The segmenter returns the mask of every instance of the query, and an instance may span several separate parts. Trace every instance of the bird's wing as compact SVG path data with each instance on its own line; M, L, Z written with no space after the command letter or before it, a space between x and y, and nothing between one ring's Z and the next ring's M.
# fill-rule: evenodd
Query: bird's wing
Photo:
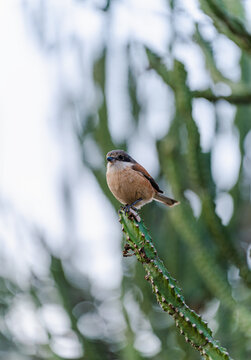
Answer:
M144 167L137 163L135 164L133 164L132 169L138 172L144 176L151 184L155 190L156 190L160 193L163 193L163 191L161 190L156 182L146 170Z

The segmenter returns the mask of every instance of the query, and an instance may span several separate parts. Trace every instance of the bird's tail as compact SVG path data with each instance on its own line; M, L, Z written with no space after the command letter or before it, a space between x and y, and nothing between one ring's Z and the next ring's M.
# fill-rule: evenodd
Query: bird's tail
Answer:
M165 196L160 193L156 193L154 197L154 200L158 201L165 204L170 207L172 207L179 204L180 202Z

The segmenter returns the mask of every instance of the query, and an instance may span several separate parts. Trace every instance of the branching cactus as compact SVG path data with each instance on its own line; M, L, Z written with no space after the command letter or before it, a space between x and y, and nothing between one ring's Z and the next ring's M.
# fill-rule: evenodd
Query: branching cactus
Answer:
M186 305L181 289L177 285L176 280L171 276L163 263L158 256L156 249L148 232L142 221L139 222L127 216L122 209L119 213L119 218L126 241L124 255L126 255L129 249L133 251L138 261L141 262L146 272L145 279L151 283L153 291L156 296L158 302L164 311L169 313L175 320L176 325L179 329L180 333L185 336L185 340L201 353L204 359L221 360L229 360L231 359L227 351L219 345L218 341L214 340L211 331L204 320Z

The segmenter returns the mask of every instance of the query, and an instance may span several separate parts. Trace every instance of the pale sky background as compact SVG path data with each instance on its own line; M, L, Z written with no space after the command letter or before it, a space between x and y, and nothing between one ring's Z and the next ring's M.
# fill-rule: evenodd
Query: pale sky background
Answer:
M77 146L69 125L57 122L61 92L77 94L82 87L88 88L88 92L83 92L83 104L91 107L95 101L95 92L91 83L90 60L99 53L102 43L109 39L107 70L109 75L107 85L110 128L115 139L124 139L130 129L130 115L123 91L126 85L125 65L122 61L128 39L143 42L163 55L173 34L167 20L170 15L164 0L124 0L116 3L107 22L106 15L94 8L103 1L87 1L53 0L45 2L47 10L46 27L44 35L52 48L58 43L63 44L59 52L53 51L47 52L40 46L37 38L32 31L32 26L22 7L26 3L37 12L37 3L32 1L0 0L0 42L1 46L0 71L0 213L0 244L5 265L0 270L17 281L25 287L29 278L29 268L40 274L47 270L48 260L36 243L32 243L32 235L30 231L34 225L45 234L51 248L64 256L72 254L76 267L91 278L93 289L100 287L115 289L119 286L122 276L120 247L121 235L116 213L99 188L92 174L82 165ZM201 144L204 152L212 148L212 171L218 190L217 210L225 224L232 215L232 198L227 192L236 182L240 164L240 154L238 146L238 134L233 125L236 108L225 102L220 102L216 107L217 116L223 120L220 134L215 138L214 131L216 113L214 107L205 100L197 99L194 103L194 117L201 132ZM140 76L141 99L148 104L146 112L140 121L141 126L145 124L140 137L132 137L129 148L131 154L155 176L158 172L157 154L151 136L158 138L168 129L168 111L173 101L172 95L154 75ZM203 33L214 40L217 64L227 78L239 80L240 72L238 64L240 53L237 47L223 36L216 36L207 17L201 13L195 0L179 0L180 6L188 12L189 16L181 13L176 20L177 30L186 37L194 32L194 19L201 24ZM175 43L174 56L183 62L189 71L189 84L194 89L203 89L211 84L200 49L194 44ZM72 232L68 233L59 184L62 174L66 174L74 186L74 221ZM69 41L74 36L83 42L83 55L86 62L84 86L78 71ZM141 350L149 333L138 339L137 347ZM150 353L156 353L159 345L153 338ZM198 213L199 205L190 193L194 208ZM151 89L145 87L146 81L151 81ZM251 8L250 2L246 1L247 10ZM123 127L123 121L129 126ZM228 92L227 88L220 90ZM155 101L149 101L153 96Z

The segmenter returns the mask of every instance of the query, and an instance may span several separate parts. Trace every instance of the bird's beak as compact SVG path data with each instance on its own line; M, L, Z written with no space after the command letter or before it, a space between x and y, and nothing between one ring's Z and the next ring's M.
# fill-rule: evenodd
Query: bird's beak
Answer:
M107 159L108 162L112 162L116 159L114 157L108 156Z

